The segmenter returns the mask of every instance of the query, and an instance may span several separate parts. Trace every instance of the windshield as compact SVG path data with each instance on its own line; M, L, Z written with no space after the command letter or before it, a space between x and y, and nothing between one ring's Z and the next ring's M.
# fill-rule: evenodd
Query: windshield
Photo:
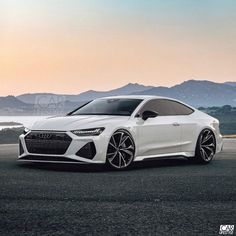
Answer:
M141 102L143 100L139 99L99 99L91 102L81 107L74 111L71 115L115 115L126 116L130 116L136 108Z

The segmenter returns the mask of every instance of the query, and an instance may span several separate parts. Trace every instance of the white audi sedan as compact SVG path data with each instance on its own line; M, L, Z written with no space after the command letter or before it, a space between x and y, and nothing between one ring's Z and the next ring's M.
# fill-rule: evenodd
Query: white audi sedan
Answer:
M22 161L39 162L66 163L80 163L107 164L111 167L117 169L123 169L131 166L133 162L157 158L169 158L175 156L182 156L197 162L198 163L208 163L212 160L214 155L222 150L222 137L220 133L218 120L182 102L169 98L153 96L115 96L96 99L78 108L65 116L48 118L44 120L36 122L32 127L28 127L19 139L19 155L18 160Z

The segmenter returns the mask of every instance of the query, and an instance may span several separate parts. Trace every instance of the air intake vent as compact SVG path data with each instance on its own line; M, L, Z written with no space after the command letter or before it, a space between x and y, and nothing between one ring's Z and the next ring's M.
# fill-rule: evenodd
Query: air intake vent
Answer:
M22 144L20 140L19 141L19 153L21 156L24 152Z
M90 142L88 143L81 148L76 154L77 156L89 159L93 159L96 154L96 150L95 146L93 142Z

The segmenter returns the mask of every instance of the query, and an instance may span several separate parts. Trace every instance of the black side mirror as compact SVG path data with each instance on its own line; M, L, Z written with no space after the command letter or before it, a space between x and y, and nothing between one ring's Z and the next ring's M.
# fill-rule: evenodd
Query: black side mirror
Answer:
M149 118L154 118L158 116L158 113L154 111L148 110L144 111L142 114L142 118L143 120L147 120Z

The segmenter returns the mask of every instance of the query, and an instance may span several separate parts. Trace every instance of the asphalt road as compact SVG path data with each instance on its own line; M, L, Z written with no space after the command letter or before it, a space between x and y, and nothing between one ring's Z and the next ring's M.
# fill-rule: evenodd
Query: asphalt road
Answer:
M183 159L161 160L136 164L132 170L119 172L115 171L109 171L100 166L49 165L35 164L21 164L16 162L17 150L17 145L0 145L0 236L22 235L129 235L218 235L220 225L227 224L236 225L236 140L226 140L224 147L224 151L217 155L210 165L194 165Z

